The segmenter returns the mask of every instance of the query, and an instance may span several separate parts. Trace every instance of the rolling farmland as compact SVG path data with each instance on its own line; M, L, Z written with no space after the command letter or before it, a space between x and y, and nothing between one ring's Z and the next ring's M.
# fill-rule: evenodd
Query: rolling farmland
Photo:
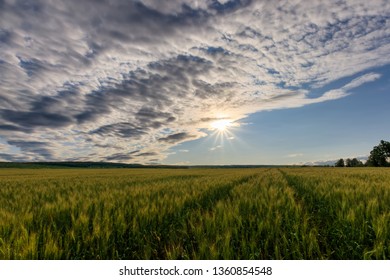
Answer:
M200 169L0 169L0 259L390 259L390 171L384 168L312 168Z

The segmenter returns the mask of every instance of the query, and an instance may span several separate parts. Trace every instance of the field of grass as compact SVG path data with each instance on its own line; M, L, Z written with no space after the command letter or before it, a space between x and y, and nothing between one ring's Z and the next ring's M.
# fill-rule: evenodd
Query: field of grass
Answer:
M378 168L260 168L256 169L0 169L0 259L390 259L390 170Z

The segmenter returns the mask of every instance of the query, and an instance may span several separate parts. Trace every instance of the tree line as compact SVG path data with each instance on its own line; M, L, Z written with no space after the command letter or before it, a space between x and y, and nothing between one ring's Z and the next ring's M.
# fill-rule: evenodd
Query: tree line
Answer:
M376 146L374 146L366 162L364 163L356 158L351 159L349 158L345 160L341 158L335 164L336 167L359 167L363 166L382 167L390 166L390 142L382 140L381 140L379 144Z

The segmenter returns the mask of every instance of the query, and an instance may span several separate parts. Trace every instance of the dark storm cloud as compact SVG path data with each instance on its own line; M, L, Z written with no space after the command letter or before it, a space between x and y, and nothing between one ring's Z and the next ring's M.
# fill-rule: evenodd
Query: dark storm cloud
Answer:
M229 89L233 88L238 85L237 84L233 82L218 83L212 84L206 82L202 80L200 80L194 79L192 82L196 89L195 92L195 96L206 100L211 97L228 97L228 93Z
M12 140L6 142L8 142L8 144L15 146L19 148L24 152L31 153L35 155L43 158L49 160L53 159L53 153L50 149L51 144L47 142L33 141Z
M47 142L33 141L27 141L11 140L7 142L10 144L16 146L20 148L36 147L40 147L44 146L48 144Z
M29 131L33 131L38 128L42 127L53 128L58 128L67 126L75 123L75 119L72 115L79 113L82 102L75 86L72 89L59 91L56 96L39 96L29 102L28 106L30 111L0 109L0 117L4 120L13 124L8 125L8 130L22 131L20 130Z
M22 127L14 125L13 125L4 124L0 125L0 131L18 131L27 133L32 132L32 129L28 127Z
M134 116L140 124L147 127L151 126L155 128L161 127L162 124L171 122L175 120L175 116L168 112L158 112L149 105L153 105L153 108L162 108L170 106L174 98L187 96L191 77L195 77L201 73L206 73L212 68L212 63L200 57L180 55L180 56L166 60L156 61L148 65L146 69L138 69L130 72L124 76L122 82L105 87L96 90L87 95L83 112L76 115L75 118L81 123L95 120L103 115L111 112L113 108L119 107L124 103L128 102L132 103L141 102L151 104L140 109Z
M29 158L24 156L12 154L4 153L0 153L0 158L3 160L13 162L19 162L28 161Z
M167 142L165 143L173 144L186 140L193 138L194 138L194 136L184 132L180 133L178 133L170 135L166 137L159 138L158 140L162 142Z
M75 115L75 117L78 123L84 123L94 121L110 113L111 111L111 104L121 102L122 98L119 96L113 94L111 95L109 94L108 89L104 89L96 90L87 95L86 100L83 105L83 109Z
M73 122L72 118L67 116L53 113L39 112L28 112L9 110L0 110L0 115L2 119L19 125L26 128L43 127L47 127L51 128L62 127L72 124Z
M69 84L65 86L68 88L63 90L58 91L55 96L41 96L33 101L31 103L31 110L34 111L44 112L51 113L62 113L68 115L73 115L74 111L73 110L77 108L78 103L81 103L81 100L77 85L71 85Z
M221 47L209 47L205 48L201 48L199 49L207 54L214 56L227 56L231 54L230 52L225 49Z
M111 135L120 137L125 138L134 138L136 139L143 135L147 133L147 128L138 127L133 124L129 123L117 123L115 124L107 125L100 127L99 128L95 130L90 132L92 134L98 134L103 136L107 135Z
M135 155L137 156L139 156L142 157L140 156L145 157L152 156L156 156L160 155L154 152L144 152L146 153L142 153Z
M68 89L59 91L55 96L40 96L33 100L29 106L31 111L0 110L0 116L5 120L22 127L61 127L69 125L75 122L84 123L98 120L127 102L147 102L155 107L144 106L134 114L138 127L123 128L123 124L117 125L113 132L123 137L127 135L141 135L141 127L148 128L158 128L176 120L175 116L169 112L162 112L155 109L169 106L173 98L187 94L190 83L190 77L195 77L200 73L206 73L211 67L211 62L198 57L181 55L175 58L155 62L150 64L147 71L141 70L131 71L121 83L107 86L91 92L83 99L79 97L78 85L70 84L65 85ZM96 133L108 133L108 128L114 128L111 125L95 130ZM202 92L213 92L209 85ZM40 71L33 67L28 71ZM148 72L152 70L158 73Z
M172 122L176 120L176 119L171 113L165 112L156 111L154 108L148 107L142 107L135 115L136 120L137 120L139 125L143 127L146 127L159 128L164 125L168 125Z
M171 59L163 60L155 62L149 64L149 68L152 70L156 70L169 75L175 77L180 81L180 77L185 79L185 74L190 75L195 75L209 71L212 67L212 62L207 60L204 58L198 56L188 55L179 55L176 57Z
M380 16L363 16L357 20L353 18L342 20L336 20L335 22L327 24L324 28L315 24L309 24L303 27L304 32L298 37L292 34L292 38L297 41L305 43L314 49L320 48L327 48L328 46L332 46L332 51L337 52L347 48L352 44L355 39L365 36L379 29L382 29L386 27L386 21L390 17ZM383 45L385 41L380 44L377 44L377 46ZM387 38L387 43L390 42L390 38Z
M40 61L36 59L27 60L20 58L19 57L20 62L19 64L25 71L28 76L31 77L35 75L39 75L42 71L46 69L45 64Z
M208 11L199 9L194 9L189 6L185 5L178 11L170 13L162 13L156 8L149 7L140 1L104 1L86 0L82 1L70 0L61 2L59 7L48 5L38 1L16 1L16 3L7 5L5 12L12 12L24 18L30 19L29 24L22 25L25 30L37 28L42 31L51 27L42 26L44 25L36 19L47 19L53 14L63 13L67 17L71 18L75 22L75 26L80 27L88 34L91 35L87 39L90 44L91 48L97 51L110 47L104 39L109 38L113 44L115 41L124 42L144 42L149 43L155 41L161 41L166 36L170 36L177 31L186 27L201 26L212 16ZM215 10L227 10L216 7ZM150 36L150 34L158 34L158 36ZM58 7L62 8L61 12ZM58 27L62 26L57 23Z
M10 42L11 38L11 36L12 36L10 31L3 29L0 28L0 43L1 43L5 44Z
M176 34L176 31L194 27L199 28L206 25L208 20L217 15L225 15L246 7L250 5L252 1L248 0L239 0L229 1L223 4L215 0L209 2L207 8L195 8L183 2L177 1L170 1L179 8L171 11L161 12L160 5L157 0L153 6L142 3L142 1L113 1L109 3L109 9L107 9L108 1L95 1L89 0L75 3L75 1L66 1L71 5L76 6L82 11L91 16L92 20L89 24L80 17L79 21L84 23L89 28L93 30L98 34L115 40L131 42L138 41L148 42L161 40L164 36ZM159 34L159 36L149 36L149 34ZM76 15L81 15L84 13L76 13ZM127 27L131 28L131 32L126 28Z
M205 122L210 122L222 119L220 118L201 118L200 121Z
M210 0L209 8L216 10L218 13L225 14L234 12L242 8L248 7L252 4L252 0L233 0L227 1L224 3L222 3L216 0L212 0L211 2Z
M132 159L133 157L127 154L121 153L116 153L111 155L103 158L105 159L103 160L108 161L117 161L115 162L119 161L121 162L122 161L128 161Z
M152 9L146 6L142 3L137 1L132 6L133 13L131 16L132 20L131 23L135 23L143 26L147 26L152 28L152 30L160 30L164 28L165 33L168 26L168 31L170 31L169 28L176 27L183 27L183 25L193 26L196 24L202 24L210 15L205 11L192 9L191 7L183 5L183 8L181 12L174 14L164 14L155 9Z
M149 107L143 107L136 113L137 119L143 120L158 119L164 119L169 122L170 121L174 121L175 119L172 115L171 113L165 112L159 112L154 109L155 108Z

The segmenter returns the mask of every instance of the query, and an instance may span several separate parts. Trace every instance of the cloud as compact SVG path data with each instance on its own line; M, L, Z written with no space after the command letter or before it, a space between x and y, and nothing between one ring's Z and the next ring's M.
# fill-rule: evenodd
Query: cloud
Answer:
M182 161L174 163L174 165L185 165L183 166L191 165L191 162L189 161Z
M9 110L5 109L0 111L0 115L2 119L11 123L20 125L20 126L28 128L39 127L51 127L55 128L64 126L68 125L72 123L72 119L70 117L58 114L36 111L29 112L23 111ZM14 127L12 125L8 125L8 128Z
M302 165L318 166L325 165L335 165L335 164L338 160L339 159L335 159L333 160L323 160L310 162L302 163ZM368 157L369 156L361 155L359 156L355 156L345 157L344 160L345 160L348 158L352 159L355 158L363 162L364 163L367 161Z
M380 75L369 69L390 64L390 23L388 19L390 8L388 1L282 1L216 0L206 1L184 0L161 1L155 0L125 1L116 0L22 1L0 0L0 141L8 143L6 151L2 149L0 159L53 160L81 159L132 162L162 161L170 148L182 142L203 137L210 123L223 117L234 122L257 111L297 107L342 98L352 94L354 88L379 79ZM343 78L347 81L343 87L324 90ZM319 96L312 98L311 91L324 92Z
M292 158L301 157L305 154L299 153L294 153L296 154L291 154L287 155L288 158Z
M368 73L353 80L342 88L345 90L350 90L360 86L368 82L372 82L380 78L381 76L380 74L376 73Z
M158 153L154 152L144 152L146 153L142 153L135 155L138 156L148 157L151 156L158 156Z
M127 154L119 153L117 153L103 158L104 161L113 161L115 162L128 161L133 159L133 157Z
M213 147L212 147L208 150L210 151L214 151L220 149L224 148L223 147L222 145L218 145Z
M196 137L194 136L184 132L182 132L180 133L172 134L166 137L159 138L158 141L163 142L165 142L170 144L174 144Z
M42 158L49 160L53 160L54 159L53 154L49 147L51 146L50 143L46 142L30 141L8 141L8 144L16 147L20 148L21 151L27 154L37 154Z
M17 155L9 153L0 153L0 157L3 161L16 162L22 162L26 161L26 157L24 156Z
M103 136L111 135L112 136L126 138L133 138L137 139L138 138L142 135L146 134L142 127L138 127L130 123L117 123L115 124L114 124L102 126L95 130L90 132L92 134L97 134Z
M348 96L350 93L349 91L366 83L374 81L380 78L381 76L380 74L376 73L368 73L353 80L339 89L333 90L331 90L325 93L320 97L314 101L320 102L330 100L334 100Z

